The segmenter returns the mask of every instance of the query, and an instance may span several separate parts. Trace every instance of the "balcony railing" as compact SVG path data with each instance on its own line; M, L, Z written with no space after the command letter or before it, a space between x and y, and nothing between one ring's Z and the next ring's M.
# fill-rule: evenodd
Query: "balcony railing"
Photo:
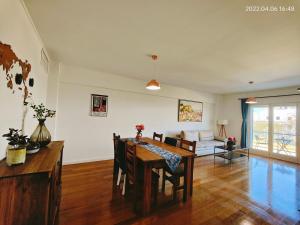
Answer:
M296 155L296 135L292 134L282 133L273 133L273 152L276 153L295 157ZM268 151L268 142L269 134L268 132L260 131L253 131L252 136L252 148L255 149L264 151Z

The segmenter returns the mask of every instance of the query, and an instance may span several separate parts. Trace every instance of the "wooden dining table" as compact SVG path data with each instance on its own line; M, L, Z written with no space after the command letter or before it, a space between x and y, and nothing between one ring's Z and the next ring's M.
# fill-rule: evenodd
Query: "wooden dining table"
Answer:
M136 155L139 162L143 165L144 171L143 197L142 212L143 215L147 215L151 210L151 205L152 171L153 168L164 168L166 165L165 159L161 157L161 156L146 149L143 145L137 144L136 149ZM184 164L184 181L183 198L183 202L186 202L190 200L192 195L193 181L193 174L192 161L194 157L194 153L192 152L157 141L146 137L141 139L142 142L146 142L159 147L170 152L180 155L182 159L181 160Z

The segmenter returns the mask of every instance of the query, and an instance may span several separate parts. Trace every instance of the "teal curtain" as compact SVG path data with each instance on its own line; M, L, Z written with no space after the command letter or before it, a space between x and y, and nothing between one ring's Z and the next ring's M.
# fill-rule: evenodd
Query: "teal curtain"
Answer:
M241 148L246 148L247 146L247 124L248 116L249 104L246 103L246 99L241 99L241 107L242 119L241 136Z

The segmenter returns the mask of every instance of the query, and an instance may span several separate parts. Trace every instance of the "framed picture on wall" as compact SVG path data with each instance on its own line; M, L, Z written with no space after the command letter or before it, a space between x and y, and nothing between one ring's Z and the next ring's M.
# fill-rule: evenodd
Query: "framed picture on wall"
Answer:
M178 104L178 122L202 122L203 112L203 102L193 101L189 100L179 99Z
M107 117L108 109L108 96L104 95L91 94L91 116L106 117Z

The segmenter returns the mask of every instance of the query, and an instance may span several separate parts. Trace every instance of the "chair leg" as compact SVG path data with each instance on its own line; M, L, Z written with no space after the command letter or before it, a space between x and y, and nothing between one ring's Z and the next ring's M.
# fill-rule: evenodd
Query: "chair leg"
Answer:
M175 201L177 198L177 190L180 184L180 178L178 177L175 178L175 183L173 185L173 200Z
M122 195L124 196L125 195L126 183L126 174L124 174L124 179L123 184Z
M165 190L165 184L166 174L165 169L163 169L163 173L162 182L162 191L164 194Z
M117 182L117 186L121 185L120 184L120 183L122 172L121 168L119 168L118 177Z
M117 159L114 159L113 174L113 188L116 184L118 171L119 171L119 163L115 160Z
M157 204L158 194L159 184L159 180L155 183L154 194L154 206L158 205Z

